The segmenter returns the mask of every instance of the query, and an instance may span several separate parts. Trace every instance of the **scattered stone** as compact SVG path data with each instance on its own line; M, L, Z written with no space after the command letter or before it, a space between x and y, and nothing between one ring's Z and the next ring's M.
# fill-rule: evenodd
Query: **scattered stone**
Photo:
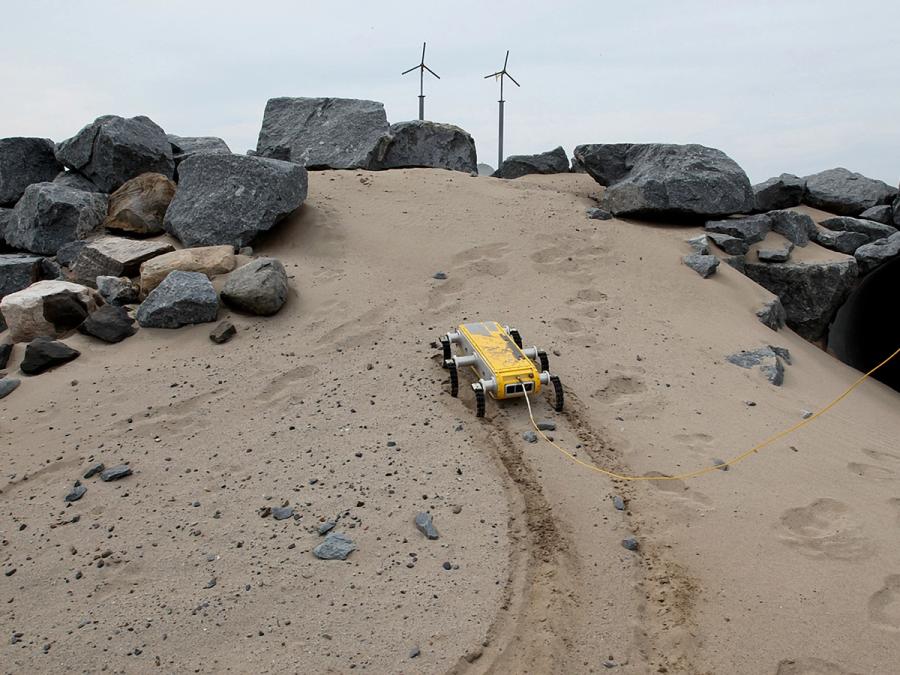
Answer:
M801 410L801 415L802 419L808 419L813 416L814 413L810 411L806 410Z
M135 235L146 236L160 234L164 231L163 222L166 211L175 194L176 185L170 178L158 173L145 173L129 180L109 196L108 214L102 225L108 229L122 231Z
M26 345L25 355L20 365L21 371L28 375L36 375L73 360L80 355L79 351L61 342L55 341L45 337L37 337Z
M860 247L855 251L854 255L859 266L860 275L868 274L876 268L889 260L897 257L900 253L900 231L886 238L880 239Z
M638 541L634 538L627 538L622 540L622 546L628 550L633 551L637 551L639 547Z
M227 154L231 154L231 150L227 144L223 139L216 137L180 137L173 134L167 134L167 138L171 145L177 175L177 168L182 161L195 154L202 153Z
M0 299L10 294L26 288L40 279L42 272L42 257L25 254L1 254L0 259Z
M602 664L605 668L610 669L617 667L619 665L616 661L608 659L604 661L603 660Z
M708 234L723 234L743 240L748 245L762 241L771 229L771 222L768 216L764 214L760 214L739 218L732 218L723 220L707 221L704 226Z
M788 208L800 205L805 188L805 180L791 174L784 173L777 177L768 179L762 183L752 186L756 203L757 211L768 211Z
M811 217L805 214L788 210L776 210L764 214L769 218L772 231L782 235L795 245L804 247L815 234L817 229L815 223Z
M5 343L0 343L0 370L5 369L12 352L13 344L4 342Z
M226 320L219 323L210 333L210 339L217 344L222 344L229 341L233 337L236 335L236 328L231 322Z
M123 307L107 304L92 312L88 317L78 328L79 332L99 339L108 343L117 343L135 334L137 329L134 325L134 320Z
M346 559L348 555L357 549L355 543L345 534L338 532L331 532L325 537L324 541L313 549L313 553L317 558L325 560Z
M437 280L444 280L448 277L447 273L440 271L438 271L432 275L432 279L433 278Z
M589 207L586 212L589 219L606 220L610 220L614 217L611 212L601 208L597 207Z
M745 240L726 234L714 232L709 232L706 236L716 244L716 246L729 255L745 255L749 249L749 245Z
M537 428L542 431L552 431L556 430L556 424L551 421L541 421L537 423Z
M98 229L106 215L107 199L105 195L81 191L55 183L46 182L30 185L16 205L6 227L4 238L10 246L39 254L52 255L63 245L78 239L83 239Z
M410 659L418 657L421 653L421 649L417 646L415 646L410 649L409 656Z
M870 242L870 237L864 233L848 231L835 231L827 229L817 229L813 238L820 246L843 253L852 255L858 248Z
M101 275L96 277L96 286L101 296L107 303L119 306L131 304L135 304L139 302L139 289L128 277L105 276Z
M274 258L258 258L228 274L221 296L224 301L234 308L257 315L272 315L279 311L287 300L288 286L286 271L280 261Z
M531 174L547 174L568 173L570 168L568 156L561 146L550 151L532 155L515 155L506 157L493 176L497 178L512 179Z
M170 179L175 174L171 146L162 129L146 116L129 118L107 115L98 118L78 132L75 136L59 144L56 154L57 158L70 169L75 170L84 175L104 192L111 193L130 179L148 172L159 173Z
M217 584L217 577L213 577L205 584L204 589L209 589L214 588Z
M892 215L892 207L886 204L884 205L874 206L866 210L859 214L859 218L863 220L868 220L888 225L892 224L893 220Z
M61 185L86 192L101 193L104 192L90 180L76 171L64 170L58 173L52 182Z
M771 345L751 351L743 351L725 357L729 362L740 367L747 369L758 367L761 371L772 384L779 386L783 385L784 369L781 356Z
M101 471L100 476L102 481L107 482L119 480L128 476L132 475L132 470L129 465L121 464Z
M52 181L62 168L55 156L55 146L52 140L40 138L14 137L0 139L0 206L12 206L21 198L27 187L33 184Z
M184 160L179 167L180 182L176 194L165 215L164 228L188 247L226 244L239 248L248 244L261 232L267 231L303 204L307 194L308 177L305 168L291 163L260 157L201 153Z
M442 565L443 570L448 570L448 571L452 569L452 565L449 561L445 561Z
M293 517L294 513L294 507L274 507L270 510L272 515L275 520L282 520L287 519Z
M81 483L76 481L74 486L69 493L65 495L64 500L71 503L77 501L83 497L87 490L85 486L81 485Z
M707 235L704 234L685 240L691 247L694 253L701 255L709 255L709 239Z
M707 278L715 273L719 264L719 260L716 256L710 255L690 254L682 258L683 263L695 271L703 278Z
M201 272L211 279L216 276L230 272L235 268L237 262L233 247L229 245L219 245L176 250L151 259L141 265L140 272L140 290L142 295L146 296L164 280L170 272L177 270L189 272Z
M176 328L185 325L215 321L218 310L218 295L207 277L200 272L185 272L176 270L170 273L161 284L152 291L138 309L137 320L142 327L167 328Z
M96 475L100 473L105 469L105 465L101 461L93 464L83 473L83 479L89 479Z
M335 521L327 521L320 524L317 529L318 535L322 536L333 530L336 525Z
M72 271L76 280L84 284L95 285L98 276L133 277L139 275L142 262L175 250L171 244L161 241L145 241L112 236L102 236L84 246L72 267Z
M786 262L790 259L790 255L795 245L787 241L785 245L777 249L758 249L757 254L758 258L761 262L776 263Z
M39 281L24 289L5 296L0 302L0 310L9 328L10 334L13 342L26 342L40 336L61 337L75 328L102 303L102 299L96 291L74 283L56 280Z
M719 458L713 458L712 462L719 470L723 471L727 471L730 469L730 465L723 460Z
M612 498L613 505L616 510L621 511L625 511L625 503L622 497L618 495L614 495Z
M522 434L524 440L530 443L535 443L538 441L538 437L535 431L529 430Z
M430 540L435 540L439 538L439 534L435 527L434 527L431 515L425 512L420 512L415 517L414 521L416 528Z
M833 213L844 216L856 216L871 207L889 203L897 196L898 190L879 180L871 179L843 168L835 168L806 177L806 187L803 198L805 204Z
M786 318L785 310L779 298L776 297L764 304L761 308L756 311L756 315L762 323L771 329L776 331L785 326Z
M20 385L20 380L13 378L4 377L0 379L0 399L4 398L14 391Z
M391 169L411 167L440 168L470 173L477 172L477 164L475 142L470 134L457 126L429 121L413 120L391 125L388 133L380 138L372 168L383 169Z
M827 229L836 231L857 232L864 234L869 237L870 242L893 235L898 231L895 227L872 221L849 217L836 217L823 220L819 224Z

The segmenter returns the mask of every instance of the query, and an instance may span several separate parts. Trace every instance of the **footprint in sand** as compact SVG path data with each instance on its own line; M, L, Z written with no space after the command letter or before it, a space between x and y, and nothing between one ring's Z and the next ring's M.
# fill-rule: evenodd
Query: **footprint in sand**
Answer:
M859 476L870 480L881 481L888 481L895 480L896 475L893 470L883 467L870 464L856 462L852 462L847 465L848 470Z
M862 452L872 459L876 461L889 464L892 463L900 465L900 455L895 454L887 451L868 449L863 449Z
M868 604L869 619L875 625L883 629L894 632L900 632L900 573L886 577L883 587L870 597Z
M785 511L779 520L780 540L784 543L795 548L801 553L811 557L838 560L856 560L870 556L874 551L875 545L864 537L860 525L853 517L847 505L837 500L822 498L814 501L808 506L792 508Z
M680 479L667 479L667 475L656 471L652 471L643 474L648 477L660 477L662 480L653 480L647 481L648 483L662 492L676 499L691 503L697 506L709 507L712 503L711 499L703 493L690 489L686 482Z
M482 276L499 277L505 275L510 269L509 264L501 260L509 250L509 246L502 242L497 242L478 246L465 250L453 256L454 268L460 270L456 273L465 276Z
M832 662L813 657L808 658L786 659L781 661L778 665L776 675L859 675L845 669Z
M897 513L897 525L900 526L900 497L895 497L897 498L892 498L888 500L889 504L896 509Z
M647 388L643 381L637 376L621 374L612 377L606 385L592 394L592 397L607 403L617 403L628 397L642 394L646 392Z
M552 320L552 325L564 333L573 334L581 333L583 330L583 325L576 319L563 317Z
M585 318L595 320L608 318L609 311L605 304L608 296L601 291L591 288L577 290L575 297L567 300L566 304L577 313Z

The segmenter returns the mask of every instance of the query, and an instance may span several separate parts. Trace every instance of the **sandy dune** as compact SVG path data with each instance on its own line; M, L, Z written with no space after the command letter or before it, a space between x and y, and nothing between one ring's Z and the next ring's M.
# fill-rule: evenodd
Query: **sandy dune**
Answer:
M679 262L695 229L587 219L583 213L600 188L584 174L507 181L432 170L311 173L310 198L297 217L257 243L257 252L278 256L293 278L294 293L280 314L268 320L230 314L240 331L232 342L217 347L208 341L209 324L175 331L145 329L118 346L70 337L83 355L72 363L24 383L0 405L3 475L0 481L0 567L13 575L0 577L1 671L246 672L564 673L613 672L835 674L896 672L900 652L900 394L870 380L828 415L735 467L687 481L615 482L575 465L547 444L523 441L529 423L524 402L489 403L485 420L476 419L471 391L452 399L430 343L454 324L480 317L517 325L527 342L547 349L566 389L568 411L556 416L542 396L535 401L536 416L556 421L555 441L600 466L638 475L680 473L732 456L831 400L859 375L786 329L774 334L753 313L771 294L725 265L706 281ZM781 389L723 359L729 353L767 344L789 348L794 358ZM312 557L319 522L335 518L360 547L345 563ZM94 460L132 463L135 475L113 484L90 479L85 497L67 508L62 495ZM412 525L417 511L429 510L442 537L429 542ZM258 510L287 502L298 510L297 520L261 519ZM797 256L837 256L811 245ZM620 546L631 535L641 542L636 554ZM612 508L614 494L625 497L625 512Z

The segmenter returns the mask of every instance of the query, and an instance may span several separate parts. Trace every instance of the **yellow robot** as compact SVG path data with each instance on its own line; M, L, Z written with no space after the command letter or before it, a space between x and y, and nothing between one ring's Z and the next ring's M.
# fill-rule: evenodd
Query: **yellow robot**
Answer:
M554 394L553 407L557 412L563 409L563 390L559 377L550 374L547 354L536 347L523 348L521 337L517 330L493 321L465 323L440 338L444 368L448 369L450 374L451 396L457 396L459 385L458 369L469 366L473 369L479 380L472 385L476 398L476 415L484 417L486 393L497 399L504 399L539 393L543 385L551 385ZM453 344L459 348L460 354L453 354Z

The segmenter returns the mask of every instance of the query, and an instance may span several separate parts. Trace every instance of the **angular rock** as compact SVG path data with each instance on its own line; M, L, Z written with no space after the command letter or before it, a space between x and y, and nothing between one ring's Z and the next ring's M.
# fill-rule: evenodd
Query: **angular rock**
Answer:
M11 293L24 289L40 279L42 272L42 257L23 254L1 254L0 259L0 299Z
M899 230L892 226L872 221L849 217L834 217L822 221L818 224L830 230L839 231L857 232L864 234L868 237L870 242L879 239L891 236Z
M325 537L324 541L313 549L313 553L317 558L325 560L346 559L348 555L357 549L355 543L345 534L338 532L331 532Z
M0 378L0 399L4 398L14 391L20 385L20 380L13 378L3 377L5 378Z
M319 535L324 535L331 531L336 525L336 522L332 521L327 521L322 523L318 526L317 531Z
M83 479L89 479L96 475L100 473L105 469L105 465L101 462L96 462L89 467L83 474Z
M231 150L223 139L216 137L180 137L173 134L167 134L167 138L172 146L173 157L176 169L181 162L191 156L198 153L231 154Z
M795 245L804 247L815 234L817 228L812 218L808 215L788 210L776 210L767 213L772 231L782 235Z
M274 258L258 258L230 273L222 290L222 299L231 306L246 312L258 315L271 315L279 311L287 299L288 285L286 272L280 261Z
M760 370L771 383L777 386L782 386L784 377L784 366L781 360L781 355L771 345L751 351L743 351L726 357L730 363L748 369L758 366Z
M16 205L4 233L8 245L36 253L52 255L64 244L84 238L99 228L106 214L107 200L105 195L86 192L55 183L46 182L30 185Z
M512 179L531 174L545 174L568 173L570 168L568 156L561 146L550 151L532 155L515 155L507 157L492 176L499 178Z
M774 177L752 187L758 211L768 211L793 207L801 204L805 186L805 180L791 174L784 173L777 177Z
M75 171L64 170L59 172L52 181L53 183L78 190L95 193L102 193L102 190L86 177Z
M896 189L879 180L871 179L843 168L835 168L806 177L806 187L803 199L805 204L842 216L856 216L871 207L890 203L899 193Z
M522 436L525 441L531 443L535 443L538 441L538 437L535 431L531 430L523 432Z
M869 208L859 214L859 219L872 221L888 225L892 224L892 207L889 205L882 205Z
M884 263L900 255L900 231L886 238L880 239L860 247L855 251L854 255L859 266L860 275L867 274Z
M779 298L776 297L764 304L761 308L756 311L756 315L762 323L771 329L776 331L785 326L787 316L784 308Z
M176 270L170 273L163 282L150 293L138 309L137 318L139 324L144 327L165 328L178 328L179 326L215 321L218 310L218 298L216 292L208 278L200 272L185 272Z
M302 204L307 194L307 171L301 166L278 160L238 155L208 154L196 154L182 162L179 167L180 182L177 192L166 213L164 224L166 230L176 236L186 246L229 245L239 248L251 242L257 234L270 229Z
M62 168L55 156L55 144L50 139L18 137L0 139L0 206L13 206L21 197L29 185L52 181Z
M36 375L73 360L80 355L79 351L63 343L44 337L38 337L27 344L25 354L20 366L21 371L28 375Z
M707 278L713 275L716 271L719 264L719 260L716 256L710 255L690 254L682 258L683 263L695 271L703 278Z
M606 210L596 207L592 207L587 209L587 214L588 218L592 219L603 220L609 220L613 218L613 214Z
M132 470L129 465L122 464L104 470L99 474L102 481L107 482L119 480L133 474Z
M414 522L417 529L430 540L436 540L439 538L439 534L435 527L434 527L431 515L425 512L420 512L415 517Z
M816 341L823 337L836 312L848 295L858 275L858 266L854 259L840 261L771 263L746 262L743 273L779 297L786 312L787 324L800 335L810 341Z
M707 221L703 227L709 233L725 234L742 240L749 245L763 240L771 228L771 222L767 215L761 214L740 218L732 218L723 220Z
M88 317L78 328L79 332L99 339L108 343L117 343L135 334L134 320L125 309L119 306L109 304L103 306L91 313Z
M150 259L175 250L172 245L164 241L139 240L110 236L102 236L88 243L82 250L72 266L72 272L76 280L94 286L98 276L135 277L140 273L141 264Z
M161 174L155 173L144 173L126 182L109 196L108 213L102 225L111 230L123 231L133 235L148 236L162 233L165 213L175 194L176 186L172 180Z
M334 98L283 98L271 98L267 103L257 146L258 156L288 161L305 166L309 169L371 169L373 162L380 139L390 131L383 104L375 101Z
M96 279L96 285L99 293L107 303L120 306L130 304L135 304L139 302L139 289L128 277L102 276L98 276Z
M694 253L702 255L709 255L709 239L707 235L700 235L687 240L686 241L691 247Z
M171 146L163 130L145 115L125 119L114 115L101 116L82 129L73 137L59 144L56 153L57 158L71 170L75 170L85 176L104 192L111 193L127 181L144 173L159 173L169 178L174 176L174 163Z
M230 321L222 321L210 332L210 338L214 343L219 344L227 342L236 335L236 328Z
M287 507L276 507L272 508L272 515L275 520L282 520L287 519L293 517L294 513L294 508L289 506Z
M776 249L757 249L757 255L760 262L777 263L786 262L790 259L790 255L794 247L792 243L788 242L783 246Z
M88 242L84 240L75 240L59 247L56 253L56 259L58 264L69 268L76 260L84 247Z
M0 343L0 371L6 368L9 358L11 355L13 347L12 343L2 342L4 343Z
M76 482L76 483L73 487L68 494L65 495L64 500L69 503L77 501L86 493L87 489L86 487L80 484L80 482Z
M28 342L40 336L61 337L76 327L80 321L77 317L85 318L103 302L97 292L84 286L69 282L56 280L39 281L24 289L6 296L0 302L0 311L9 327L11 337L14 342Z
M623 539L621 543L624 548L631 551L637 551L639 548L639 543L634 537L628 537L630 538Z
M227 245L220 245L176 250L154 258L141 265L140 272L140 286L141 294L145 296L162 282L170 272L176 270L202 273L210 278L233 271L236 265L236 259L233 246Z
M631 168L627 160L628 153L634 145L629 143L621 143L617 144L590 144L580 145L575 148L572 160L573 171L587 173L601 185L608 186L623 179L628 173ZM580 170L573 168L577 166Z
M722 250L730 255L743 255L747 253L749 248L749 244L745 240L726 234L714 232L708 232L706 236L712 241Z
M812 239L821 246L836 251L847 254L852 254L861 246L870 242L870 237L864 233L848 231L835 231L827 229L817 229Z
M477 163L475 143L471 135L457 126L428 121L415 120L391 125L389 132L380 139L372 168L389 169L413 167L432 168L440 168L470 173L477 172Z

